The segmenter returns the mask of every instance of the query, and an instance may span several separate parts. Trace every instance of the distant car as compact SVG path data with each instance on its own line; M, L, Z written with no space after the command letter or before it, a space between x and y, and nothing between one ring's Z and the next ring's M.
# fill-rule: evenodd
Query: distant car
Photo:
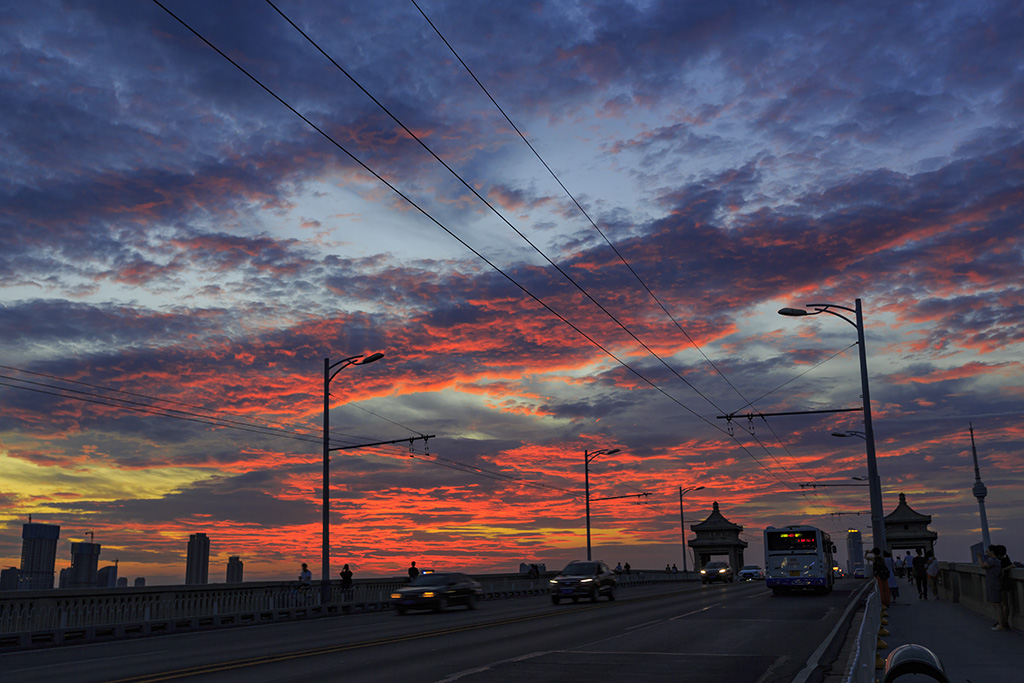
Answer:
M399 615L405 614L409 609L431 609L438 612L443 611L450 605L463 605L473 610L483 595L481 584L465 574L456 572L434 572L421 574L411 581L409 585L394 592L390 596Z
M700 571L703 585L716 581L727 582L734 582L733 571L730 565L727 562L713 561L707 563Z
M764 580L765 576L763 570L757 565L744 565L737 574L737 578L741 581L747 581Z
M614 573L603 561L574 561L569 564L554 578L549 581L551 601L555 604L559 604L562 599L570 599L575 602L583 596L595 602L600 596L605 596L610 600L615 600L616 579Z
M833 569L833 577L836 579L845 578L845 571L841 568L836 565Z

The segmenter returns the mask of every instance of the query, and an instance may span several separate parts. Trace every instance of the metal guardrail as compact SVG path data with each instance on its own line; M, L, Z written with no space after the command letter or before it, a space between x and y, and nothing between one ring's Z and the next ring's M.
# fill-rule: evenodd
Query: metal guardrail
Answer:
M331 603L320 605L319 581L303 589L294 582L256 582L199 586L162 586L112 589L9 591L0 593L0 651L38 646L111 639L257 623L317 617L334 614L390 609L390 593L409 584L405 578L360 580L347 590L342 590L339 582L332 582ZM533 579L519 574L479 575L475 577L482 585L485 600L507 599L547 594L551 572L542 577ZM697 575L669 574L662 572L636 572L618 577L620 586L695 579Z
M881 621L881 602L877 591L873 587L866 603L862 619L844 677L844 683L874 683L878 664L877 642ZM993 616L991 604L986 601L984 582L985 571L977 565L965 563L951 563L941 562L938 580L939 598L960 604L972 611L988 616ZM1011 578L1009 596L1011 626L1024 631L1024 569L1017 568L1010 571ZM919 666L922 671L940 680L939 673L925 672L926 666L913 660L911 655L918 651L904 650L902 656L894 659L890 653L887 672L892 670L891 680L898 675L912 672L913 666ZM941 663L932 667L941 672Z
M881 603L879 593L873 586L865 603L863 615L856 637L853 650L849 659L844 683L875 683L877 650L876 646L878 634L881 624Z

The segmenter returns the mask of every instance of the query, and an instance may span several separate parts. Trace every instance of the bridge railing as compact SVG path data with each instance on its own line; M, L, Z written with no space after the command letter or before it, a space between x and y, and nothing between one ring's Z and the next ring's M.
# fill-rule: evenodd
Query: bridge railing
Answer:
M940 563L940 570L938 580L940 598L959 603L971 610L985 615L995 617L993 606L987 601L985 591L985 570L975 564L961 563ZM1014 568L1010 572L1009 608L1010 625L1017 630L1024 629L1024 569Z
M319 581L307 587L299 587L297 582L253 582L196 586L163 586L74 590L9 591L0 593L0 649L136 635L310 617L342 612L383 610L390 607L390 594L409 584L405 578L360 579L345 591L337 580L331 583L331 602L321 606ZM546 595L553 571L537 578L516 574L476 575L488 600ZM692 579L693 575L646 571L635 571L618 577L620 586Z
M985 570L974 564L940 562L940 569L937 581L939 598L959 603L970 610L995 618L994 608L986 599L984 580ZM877 591L872 588L870 595L866 601L864 613L853 646L853 650L847 668L844 683L867 683L875 680L874 676L877 659L877 638L881 606ZM1019 630L1024 629L1024 569L1016 568L1010 571L1011 580L1009 593L1010 623L1012 627Z

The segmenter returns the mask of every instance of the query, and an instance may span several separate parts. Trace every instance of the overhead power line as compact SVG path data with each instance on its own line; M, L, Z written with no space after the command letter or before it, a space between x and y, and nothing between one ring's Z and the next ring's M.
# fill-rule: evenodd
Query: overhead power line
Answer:
M741 448L767 472L787 487L794 488L765 465L731 434L695 411L621 359L590 335L584 331L469 244L393 184L371 168L330 135L291 105L275 92L158 0L152 1L191 33L315 131L368 173L386 186L400 198L449 235L543 308L560 320L626 370L676 404L708 425L734 439ZM693 387L685 379L679 376L687 385ZM637 338L638 343L644 344Z
M742 393L694 340L643 279L570 191L526 136L514 122L448 40L415 0L411 0L412 3L466 71L511 127L527 146L583 216L652 299L711 367L733 390L743 401L747 400ZM797 466L803 469L784 443L778 436L768 422L763 420L777 440ZM768 454L788 475L788 470L771 454L767 447L756 436L751 433L754 438ZM713 405L717 406L692 385L684 379L684 382ZM760 399L745 402L744 407L751 405Z

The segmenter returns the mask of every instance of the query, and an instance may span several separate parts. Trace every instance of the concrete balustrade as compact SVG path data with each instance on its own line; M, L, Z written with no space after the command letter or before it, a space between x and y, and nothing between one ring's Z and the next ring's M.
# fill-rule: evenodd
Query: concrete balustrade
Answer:
M941 562L938 580L939 598L960 604L973 611L995 619L994 607L986 600L984 582L985 570L976 565L965 563L949 563ZM880 621L879 614L881 607L876 591L872 590L861 616L860 623L855 625L857 634L853 652L847 666L844 683L868 683L874 681L874 667L870 664L877 659L876 647L877 627ZM1024 630L1024 569L1016 568L1010 571L1011 581L1009 596L1011 626L1018 630Z
M940 563L939 584L939 594L940 598L957 602L971 610L994 618L993 606L987 602L985 592L985 570L976 565L964 563ZM1010 571L1011 583L1009 595L1010 625L1015 629L1024 630L1024 569L1016 568Z
M299 588L296 582L253 582L199 586L163 586L77 590L8 591L0 593L0 651L29 647L110 639L283 620L309 618L334 614L389 609L391 592L408 585L408 580L396 578L358 580L348 591L342 591L339 581L332 582L332 601L326 605L320 605L319 581L306 588ZM487 600L546 595L553 571L540 578L532 579L520 574L477 575ZM635 572L618 578L621 586L688 579L684 575L661 572Z

